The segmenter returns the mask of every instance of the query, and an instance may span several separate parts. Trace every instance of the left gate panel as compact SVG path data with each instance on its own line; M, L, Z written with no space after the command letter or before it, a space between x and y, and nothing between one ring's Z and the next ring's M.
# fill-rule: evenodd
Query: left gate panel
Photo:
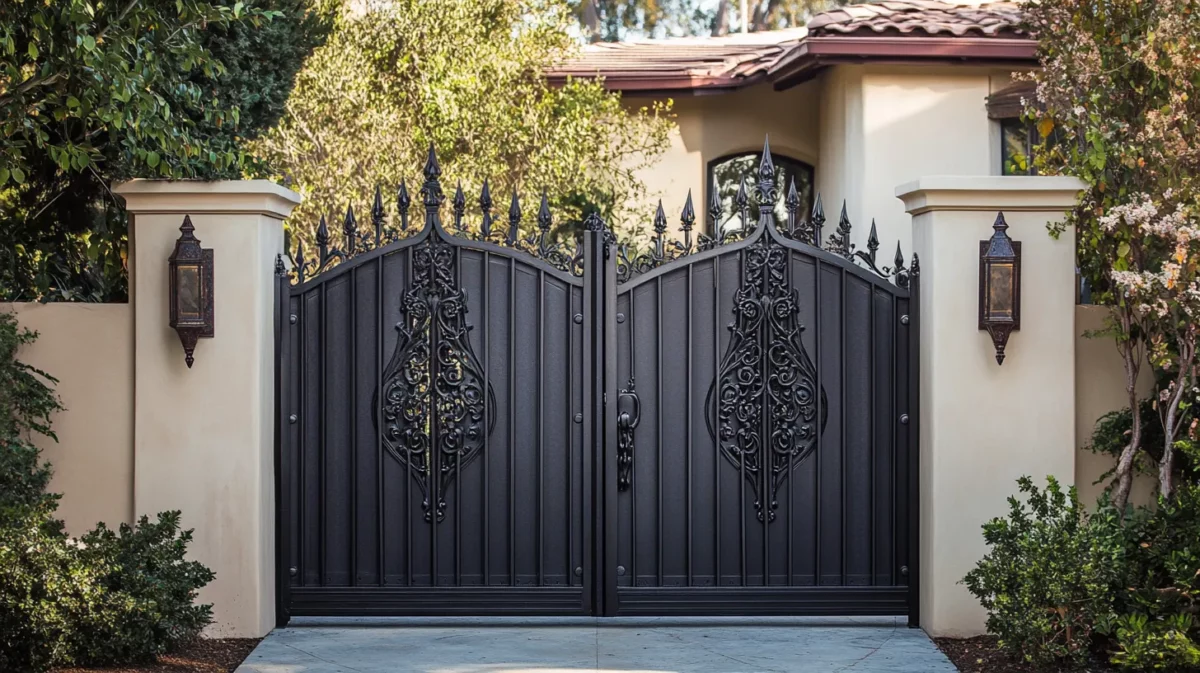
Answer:
M284 388L281 407L285 432L281 452L283 525L287 526L281 571L289 576L287 607L290 615L449 614L578 614L588 610L584 581L591 575L585 556L588 468L582 459L582 326L574 319L582 310L582 282L515 250L451 237L436 228L343 264L291 290L287 305Z

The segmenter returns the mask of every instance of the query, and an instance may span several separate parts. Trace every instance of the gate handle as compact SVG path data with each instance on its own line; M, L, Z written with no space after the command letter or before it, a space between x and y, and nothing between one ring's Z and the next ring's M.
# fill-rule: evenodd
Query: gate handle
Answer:
M627 388L620 391L618 399L617 430L618 428L617 445L618 491L626 491L631 487L634 444L634 431L640 422L641 403L636 391L633 377L630 377ZM629 399L632 405L632 410L622 409L622 401Z

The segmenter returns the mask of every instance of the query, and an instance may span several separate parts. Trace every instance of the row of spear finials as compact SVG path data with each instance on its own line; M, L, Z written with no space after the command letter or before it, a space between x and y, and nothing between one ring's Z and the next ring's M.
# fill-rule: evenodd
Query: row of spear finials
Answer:
M652 244L648 251L630 256L628 243L618 243L618 276L621 281L692 253L711 249L748 236L757 226L773 221L777 186L769 145L765 145L758 172L759 221L751 220L748 180L744 177L733 200L743 226L734 230L722 226L723 204L715 189L709 203L708 216L714 235L701 234L693 241L695 214L690 189L680 217L682 240L666 240L668 221L660 199L654 219ZM477 232L465 224L466 199L460 182L452 198L452 222L446 230L462 238L486 241L526 251L563 270L580 274L581 238L576 231L575 250L568 250L552 230L553 221L546 192L542 191L535 231L523 239L520 235L522 212L518 194L514 191L510 201L506 228L494 214L489 182L485 179L478 202L481 219ZM371 232L361 231L352 205L348 207L342 224L343 248L331 247L331 234L323 214L315 235L317 254L314 259L306 258L303 242L298 243L294 259L295 279L301 283L338 263L399 240L414 231L410 226L411 197L403 179L396 193L398 227L387 226L382 190L377 185L371 210ZM793 178L789 184L785 200L786 222L776 227L781 236L831 252L859 264L905 288L910 274L898 242L892 267L876 265L880 243L873 219L865 251L856 249L851 240L851 224L844 202L836 229L822 247L822 229L826 220L821 195L817 195L809 217L800 215L801 198ZM432 146L424 170L425 179L420 192L427 212L436 213L444 199L439 179L441 171ZM606 227L598 217L591 216L585 226Z

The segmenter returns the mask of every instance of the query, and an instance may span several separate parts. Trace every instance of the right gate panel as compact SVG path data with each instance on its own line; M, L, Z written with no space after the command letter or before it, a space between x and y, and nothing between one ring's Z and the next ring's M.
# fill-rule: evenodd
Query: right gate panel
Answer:
M909 401L909 292L829 252L789 240L767 225L740 242L681 258L617 286L617 556L618 614L908 614L909 608L910 525L912 521Z

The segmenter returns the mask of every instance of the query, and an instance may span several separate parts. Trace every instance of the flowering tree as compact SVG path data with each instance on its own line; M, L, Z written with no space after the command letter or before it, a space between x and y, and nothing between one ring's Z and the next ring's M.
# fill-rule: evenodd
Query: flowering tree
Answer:
M1108 331L1114 337L1124 360L1132 427L1118 461L1113 501L1121 507L1127 501L1136 460L1145 455L1136 383L1147 356L1157 375L1156 404L1164 436L1158 468L1161 493L1171 495L1177 450L1190 450L1197 435L1190 410L1196 387L1197 320L1200 316L1200 241L1200 204L1197 190L1200 168L1200 0L1045 0L1024 5L1030 29L1039 36L1042 69L1030 75L1037 85L1037 99L1027 107L1045 141L1036 150L1035 163L1041 171L1079 176L1089 186L1056 234L1073 227L1078 238L1079 265L1097 300L1114 307Z

